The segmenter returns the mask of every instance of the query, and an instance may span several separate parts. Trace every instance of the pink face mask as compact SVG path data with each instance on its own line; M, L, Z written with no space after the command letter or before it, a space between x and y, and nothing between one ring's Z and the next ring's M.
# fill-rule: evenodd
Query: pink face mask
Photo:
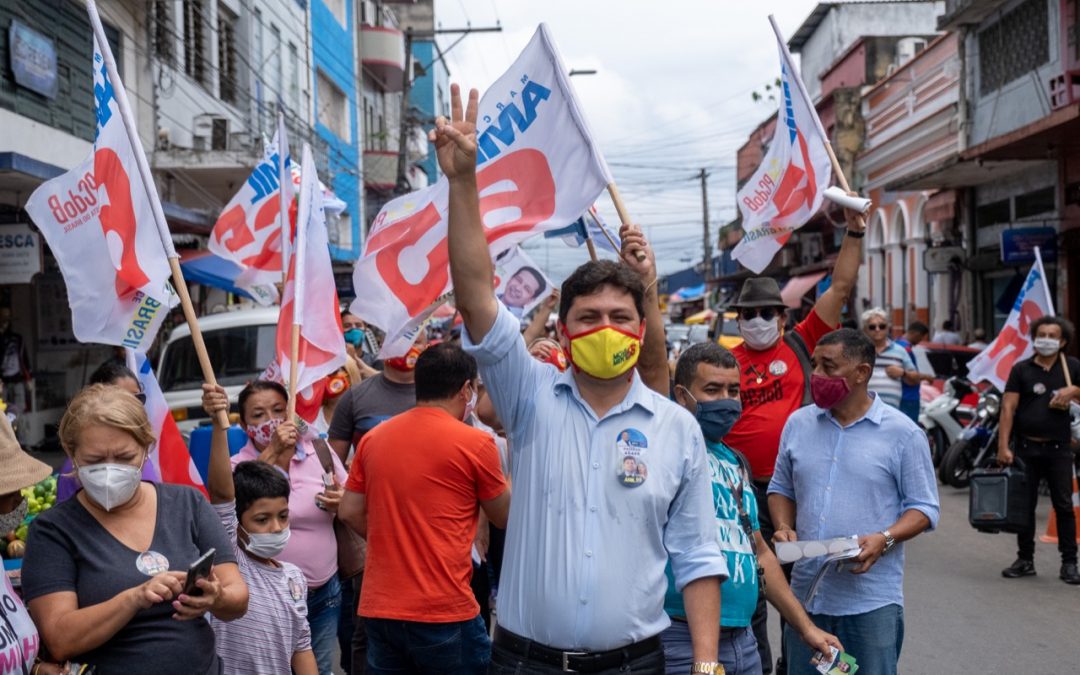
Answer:
M811 393L815 404L824 409L831 409L845 399L850 394L850 387L846 379L839 377L833 377L811 374Z
M269 445L277 428L284 422L284 418L271 418L258 425L247 425L245 430L250 439L258 446L264 447Z

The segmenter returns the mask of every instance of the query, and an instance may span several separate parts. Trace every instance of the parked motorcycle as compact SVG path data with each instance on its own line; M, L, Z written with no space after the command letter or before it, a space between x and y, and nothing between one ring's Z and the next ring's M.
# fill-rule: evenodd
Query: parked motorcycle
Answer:
M962 404L962 400L974 391L972 383L961 376L954 376L947 379L944 385L942 394L924 405L919 416L919 423L927 435L934 466L939 467L948 448L958 440L965 426L973 419L974 409L969 405Z
M996 457L999 417L1001 406L1001 395L995 388L991 387L980 394L973 422L963 429L957 440L948 447L939 466L939 478L943 483L959 488L967 487L971 470L984 465Z

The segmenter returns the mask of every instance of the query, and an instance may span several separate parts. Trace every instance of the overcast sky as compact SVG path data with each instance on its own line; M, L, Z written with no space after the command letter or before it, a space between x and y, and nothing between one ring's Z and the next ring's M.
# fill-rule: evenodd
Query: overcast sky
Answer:
M716 230L735 216L735 152L753 128L777 109L775 101L754 102L751 95L779 76L778 50L766 16L773 12L784 35L791 36L817 3L810 0L685 0L671 4L636 0L435 0L436 20L443 28L502 25L503 33L473 33L447 54L451 82L484 90L506 69L526 44L540 22L548 23L568 69L597 69L597 74L572 78L589 121L632 216L643 225L656 250L661 275L698 263L702 257L702 203L698 170L707 169L712 241L715 254ZM558 241L532 239L524 247L557 283L588 257L585 249L573 249ZM601 212L616 228L619 223L606 192L597 200ZM444 50L456 37L444 35L438 39Z

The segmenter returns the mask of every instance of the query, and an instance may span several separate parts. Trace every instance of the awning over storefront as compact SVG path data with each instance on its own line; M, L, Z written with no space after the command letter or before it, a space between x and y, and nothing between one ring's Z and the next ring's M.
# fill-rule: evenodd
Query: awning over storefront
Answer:
M181 255L181 268L187 282L218 288L245 297L254 299L249 293L235 286L235 279L241 272L241 268L233 262L217 256L208 251L178 250Z
M668 299L669 302L686 302L701 299L705 293L705 284L700 284L695 286L682 287L670 295Z
M801 303L802 297L822 279L826 275L826 271L793 277L787 282L781 292L781 297L787 307L796 308L800 307Z
M710 323L716 316L716 312L709 309L707 309L694 314L684 319L683 323L688 325L703 324Z

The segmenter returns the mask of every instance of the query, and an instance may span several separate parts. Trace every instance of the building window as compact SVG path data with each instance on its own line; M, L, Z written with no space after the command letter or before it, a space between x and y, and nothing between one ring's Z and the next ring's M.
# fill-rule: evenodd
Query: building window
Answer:
M350 138L348 120L348 100L345 94L326 76L321 72L317 72L317 91L318 113L317 118L320 123L341 139L348 142Z
M1015 215L1017 220L1045 215L1054 212L1056 207L1055 190L1054 186L1016 196L1014 201Z
M978 35L980 79L980 94L984 96L1049 62L1049 31L1048 0L1027 0Z
M300 113L300 63L298 49L295 44L289 43L288 47L289 51L289 100L294 112L299 115Z
M271 41L270 47L272 51L269 57L270 61L269 66L270 76L273 82L272 86L275 100L279 102L284 102L283 81L283 70L282 41L280 29L276 26L272 24L270 27Z
M999 201L980 206L976 208L976 223L977 227L986 227L998 224L1007 223L1011 222L1010 202L1007 198Z
M218 12L218 28L219 80L219 95L222 100L233 104L237 103L238 86L237 81L237 59L236 32L237 18L223 6L219 5Z
M171 8L172 4L171 0L154 0L153 6L154 28L154 47L155 55L162 61L170 65L174 63L175 39L175 30Z
M206 50L204 24L204 5L203 0L183 0L184 16L185 73L198 82L205 84L206 80Z
M346 11L345 0L324 0L324 4L343 27L346 23Z

